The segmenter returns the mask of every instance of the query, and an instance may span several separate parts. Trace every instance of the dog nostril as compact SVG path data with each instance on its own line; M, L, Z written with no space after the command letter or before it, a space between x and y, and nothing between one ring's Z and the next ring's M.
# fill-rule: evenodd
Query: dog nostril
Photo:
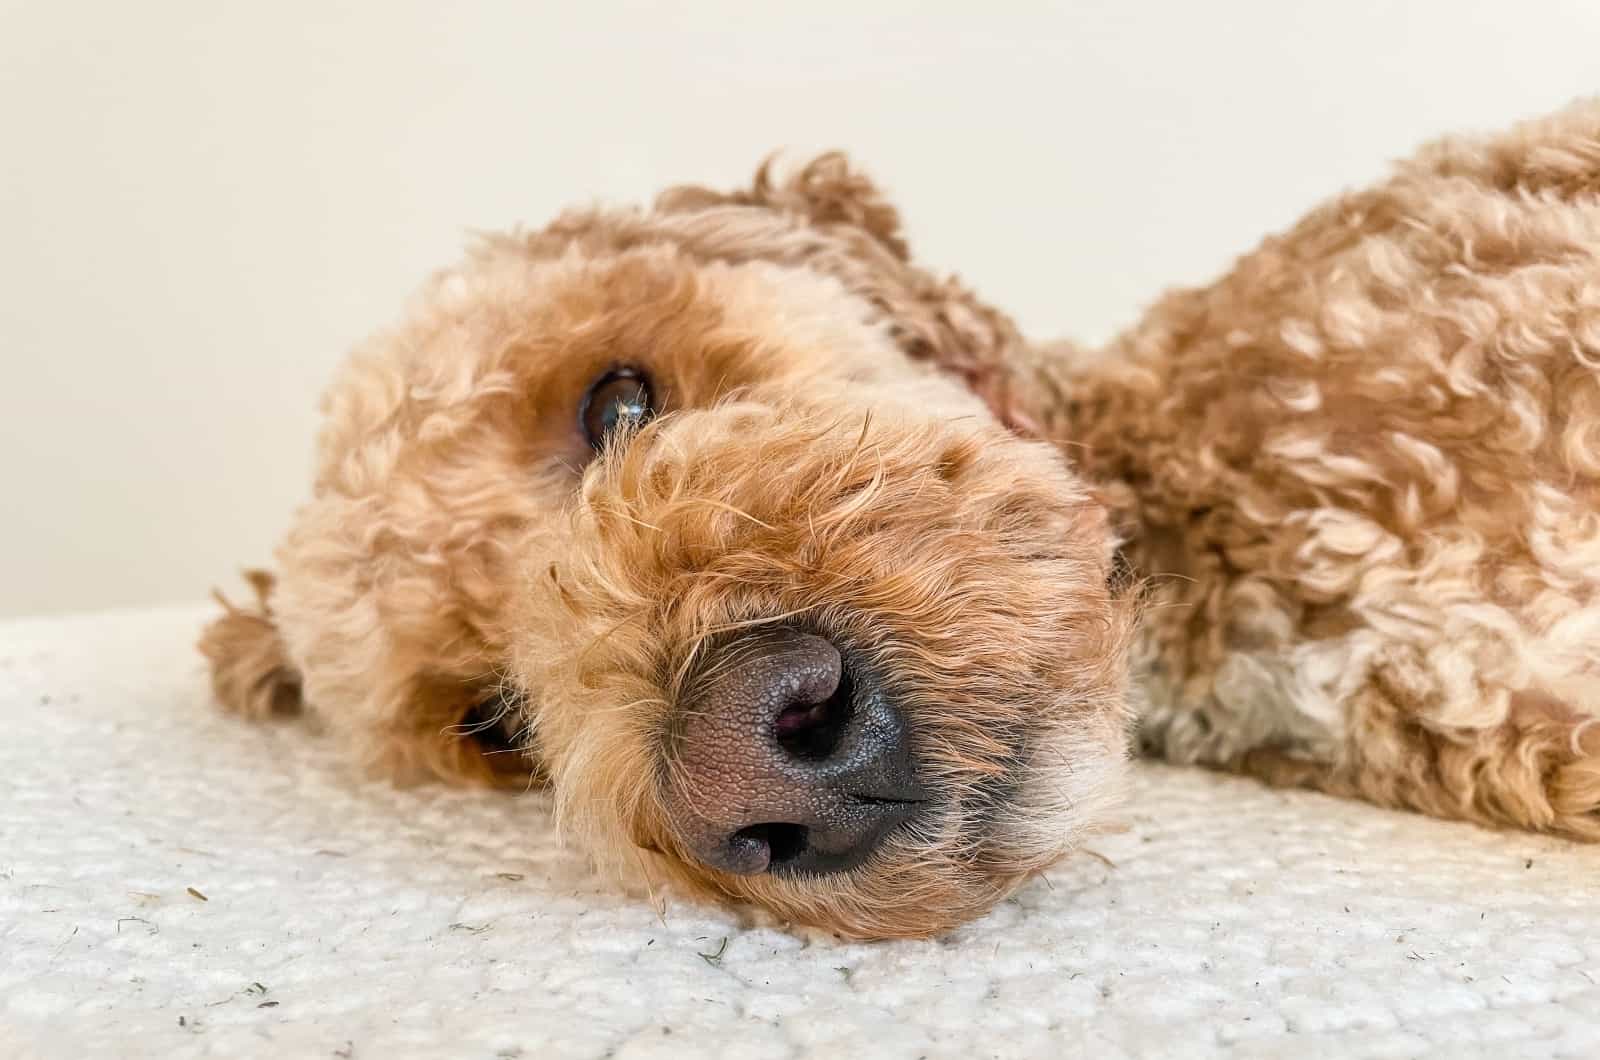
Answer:
M730 843L737 857L763 857L767 871L781 869L805 853L809 846L809 830L805 826L789 823L762 823L739 829L731 838Z
M848 673L842 673L833 692L820 702L795 704L781 711L775 721L775 736L780 747L791 757L804 761L822 761L831 756L839 745L853 712L854 691Z

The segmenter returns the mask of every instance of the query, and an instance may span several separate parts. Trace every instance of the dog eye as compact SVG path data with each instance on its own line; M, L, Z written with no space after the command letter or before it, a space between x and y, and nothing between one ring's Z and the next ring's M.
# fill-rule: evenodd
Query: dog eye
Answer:
M522 715L523 697L520 692L507 687L488 694L469 709L459 724L448 730L451 734L470 738L485 750L499 753L515 751L521 744L520 735L524 726Z
M587 440L592 447L599 449L609 434L626 422L643 423L653 414L652 395L647 378L637 369L624 367L611 370L591 384L580 407L580 423Z

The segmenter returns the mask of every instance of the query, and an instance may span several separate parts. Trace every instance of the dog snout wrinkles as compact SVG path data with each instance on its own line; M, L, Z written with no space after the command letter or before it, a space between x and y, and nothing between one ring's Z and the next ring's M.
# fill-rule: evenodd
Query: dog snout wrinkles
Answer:
M750 633L723 645L707 659L702 676L682 705L673 765L678 780L669 802L673 824L693 856L709 867L734 874L817 875L848 870L863 863L890 832L910 818L925 798L913 765L905 723L881 687L854 669L828 639L786 627Z

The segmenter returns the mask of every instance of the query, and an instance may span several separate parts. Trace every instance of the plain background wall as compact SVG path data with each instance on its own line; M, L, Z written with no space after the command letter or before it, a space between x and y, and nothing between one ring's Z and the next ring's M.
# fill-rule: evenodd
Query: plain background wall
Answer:
M640 200L667 182L742 182L767 151L846 147L895 194L922 259L958 272L1038 334L1104 339L1169 284L1203 281L1269 231L1445 130L1493 128L1600 89L1600 3L1448 0L1214 3L1150 0L1062 4L845 2L689 4L309 2L0 3L0 497L0 615L196 599L247 563L263 563L307 488L317 395L349 344L390 317L424 274L455 256L465 230L541 221L574 200Z

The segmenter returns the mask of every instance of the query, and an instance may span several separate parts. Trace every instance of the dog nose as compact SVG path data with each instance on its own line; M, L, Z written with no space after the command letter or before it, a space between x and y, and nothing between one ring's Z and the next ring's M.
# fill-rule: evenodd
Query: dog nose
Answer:
M781 627L739 637L712 654L681 708L667 806L672 824L694 857L709 867L736 874L818 875L851 869L863 863L889 833L912 817L925 795L915 776L904 721L882 690L846 665L836 647L825 638Z

